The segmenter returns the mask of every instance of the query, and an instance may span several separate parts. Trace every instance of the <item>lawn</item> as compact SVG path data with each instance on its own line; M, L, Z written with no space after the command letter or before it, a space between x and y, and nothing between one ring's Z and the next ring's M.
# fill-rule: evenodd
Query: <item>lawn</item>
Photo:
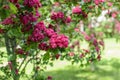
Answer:
M96 63L94 63L86 67L80 67L78 64L72 65L68 62L66 61L56 61L54 66L52 67L48 67L47 71L45 73L46 75L51 76L52 76L54 80L120 80L120 43L118 43L114 40L116 39L106 39L105 42L105 46L106 46L103 54L102 55L102 60L100 62Z

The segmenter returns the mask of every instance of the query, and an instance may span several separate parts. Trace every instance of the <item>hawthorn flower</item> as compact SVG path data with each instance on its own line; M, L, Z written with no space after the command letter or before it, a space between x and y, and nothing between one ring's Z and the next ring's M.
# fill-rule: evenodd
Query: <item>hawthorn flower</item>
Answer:
M29 7L33 7L37 8L41 7L41 4L39 0L24 0L24 5Z
M69 44L68 39L68 37L62 34L63 35L55 35L50 38L49 43L51 48L55 48L59 47L60 48L64 48L68 47L68 42Z
M65 20L66 23L70 23L72 21L70 16L67 16L67 18Z
M79 14L83 11L82 10L79 6L77 6L73 8L72 11L73 14Z

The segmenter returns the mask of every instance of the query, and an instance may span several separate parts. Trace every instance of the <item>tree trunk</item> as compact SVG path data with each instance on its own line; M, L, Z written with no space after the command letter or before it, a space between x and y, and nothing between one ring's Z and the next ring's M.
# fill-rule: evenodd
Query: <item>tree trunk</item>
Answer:
M19 80L19 75L17 69L17 63L16 59L17 59L15 52L16 44L16 38L15 37L11 38L7 35L7 33L4 34L6 48L7 52L8 57L9 56L13 56L9 59L11 60L7 60L10 61L12 63L12 67L11 72L13 79L14 80Z

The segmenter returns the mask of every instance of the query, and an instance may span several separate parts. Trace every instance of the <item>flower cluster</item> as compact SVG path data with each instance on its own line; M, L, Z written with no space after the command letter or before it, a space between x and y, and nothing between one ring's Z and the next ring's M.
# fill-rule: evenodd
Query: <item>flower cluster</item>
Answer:
M78 6L77 6L73 8L72 11L73 14L81 14L82 13L82 9Z
M5 19L2 21L3 26L4 25L10 25L14 23L13 18L11 17L9 17Z
M33 7L37 8L41 7L41 4L39 0L24 0L24 5L28 7Z
M36 22L37 20L37 18L32 14L34 13L30 13L26 12L25 13L20 15L20 20L23 25L26 25L32 22Z
M44 32L46 28L43 21L41 21L35 25L33 30L32 35L30 35L28 39L29 41L38 42L45 38Z
M68 37L66 37L66 36L62 34L63 35L53 35L50 39L49 44L50 42L50 47L53 48L57 48L57 47L61 48L65 48L68 47Z
M97 6L98 5L106 0L94 0L94 2Z
M56 21L58 19L63 19L64 17L64 13L62 12L52 12L51 17L51 19Z

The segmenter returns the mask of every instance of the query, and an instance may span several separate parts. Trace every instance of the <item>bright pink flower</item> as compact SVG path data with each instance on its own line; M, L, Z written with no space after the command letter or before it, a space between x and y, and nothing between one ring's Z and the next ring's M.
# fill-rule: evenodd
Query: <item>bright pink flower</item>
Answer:
M42 33L38 30L39 31L35 30L34 30L31 36L29 36L29 37L32 42L38 42L44 39L45 37L43 33Z
M46 29L46 27L43 21L38 22L34 27L34 30L45 31Z
M100 3L100 1L98 0L94 0L94 3L97 5L101 4Z
M57 17L57 12L52 12L51 15L51 19L53 20L57 20L58 16Z
M62 12L57 12L57 16L59 19L63 19L64 17L64 13Z
M24 0L24 5L29 7L33 7L37 8L41 7L41 4L39 0Z
M34 13L27 13L27 11L24 15L20 15L20 19L21 23L24 23L22 24L26 25L31 22L34 22L38 19L32 14Z
M50 38L54 36L54 35L58 35L57 34L53 29L49 28L45 30L46 35Z
M65 20L66 23L70 23L72 21L70 16L68 16Z
M36 16L38 17L42 16L41 15L38 11L37 9L36 12Z
M83 11L82 10L79 6L77 6L73 8L72 11L73 14L79 14Z
M105 0L94 0L94 2L97 6L98 5L103 2L105 2Z
M2 21L3 26L4 25L9 25L14 23L13 19L10 17L7 18Z
M55 48L59 47L60 48L64 48L68 47L68 37L67 37L64 35L53 35L50 39L49 43L51 47L51 48Z
M51 14L51 18L52 20L63 19L64 17L64 13L62 12L52 12Z

